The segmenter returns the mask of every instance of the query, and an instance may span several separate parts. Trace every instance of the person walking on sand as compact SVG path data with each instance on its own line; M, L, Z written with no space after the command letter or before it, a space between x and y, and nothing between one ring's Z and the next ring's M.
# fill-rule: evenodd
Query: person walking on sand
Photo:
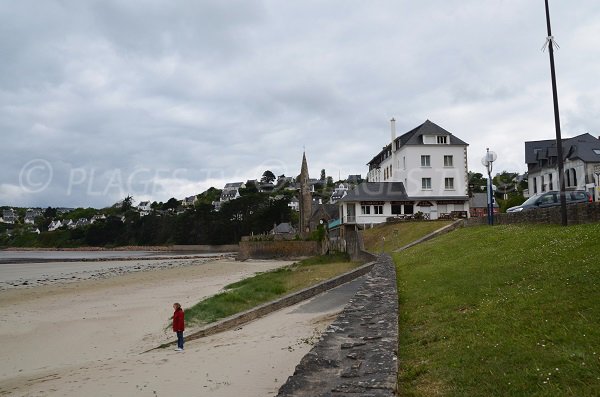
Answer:
M183 351L184 343L183 333L185 328L184 321L184 312L179 303L174 303L173 306L174 310L173 319L173 330L177 335L177 346L178 346L175 350L179 352Z

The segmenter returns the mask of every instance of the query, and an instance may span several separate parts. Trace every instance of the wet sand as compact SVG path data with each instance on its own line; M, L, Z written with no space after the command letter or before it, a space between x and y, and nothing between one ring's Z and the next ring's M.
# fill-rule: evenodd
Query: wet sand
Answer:
M272 314L238 329L188 343L183 354L167 349L141 353L166 341L173 340L173 333L167 328L173 302L179 301L185 308L218 291L225 285L259 272L286 265L291 262L269 261L234 262L228 259L124 274L104 279L91 279L75 282L0 291L0 349L3 358L0 362L0 395L56 396L107 395L119 396L140 395L155 395L261 396L274 395L318 336L341 308L309 313L297 309L301 304Z

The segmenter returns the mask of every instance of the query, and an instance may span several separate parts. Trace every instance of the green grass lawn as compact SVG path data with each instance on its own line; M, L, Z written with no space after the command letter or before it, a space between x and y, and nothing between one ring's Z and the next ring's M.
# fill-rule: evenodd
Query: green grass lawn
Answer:
M397 266L400 310L399 389L401 396L600 396L600 223L567 227L553 226L504 226L463 228L394 255Z
M402 222L390 224L382 224L375 227L363 231L363 237L365 249L372 253L380 253L382 246L382 237L385 237L384 248L385 252L391 252L396 249L402 247L443 227L452 223L452 221L445 221L416 221Z
M346 272L362 264L358 262L351 262L347 254L333 254L333 255L313 257L286 267L263 273L226 286L225 291L204 300L190 308L186 308L186 322L196 325L207 324L273 300L289 293L308 287Z

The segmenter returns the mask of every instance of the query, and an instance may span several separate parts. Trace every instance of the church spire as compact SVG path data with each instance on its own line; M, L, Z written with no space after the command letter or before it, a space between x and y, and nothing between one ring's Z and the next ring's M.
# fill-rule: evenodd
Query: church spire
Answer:
M303 157L302 161L301 172L299 176L300 190L299 205L300 209L299 224L299 229L301 236L305 238L308 237L310 230L310 218L312 214L312 195L310 191L309 180L309 176L307 162L305 152L303 152Z

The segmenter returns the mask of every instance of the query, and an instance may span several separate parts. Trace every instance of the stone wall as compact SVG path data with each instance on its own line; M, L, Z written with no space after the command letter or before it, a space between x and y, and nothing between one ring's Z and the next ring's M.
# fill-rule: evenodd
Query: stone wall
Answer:
M174 245L169 248L175 251L190 251L212 253L216 253L237 252L239 248L239 244L231 244L227 245Z
M530 224L534 223L539 224L561 224L560 206L543 208L515 213L507 213L495 214L494 219L494 224L512 224L525 223ZM600 202L593 203L573 204L567 206L567 216L569 224L574 224L600 222ZM464 222L467 226L477 225L483 225L487 224L487 217L482 217L478 218L471 218Z
M368 273L373 269L375 262L371 262L333 278L285 296L274 301L270 302L231 316L197 330L193 331L186 336L187 341L194 340L221 332L229 330L269 314L273 312L293 305L311 298L319 294L349 282ZM169 344L176 344L175 340Z
M297 366L294 373L279 390L278 397L357 397L379 397L396 395L398 367L397 353L398 341L398 301L395 266L389 255L381 255L364 284L336 320L330 325L321 339Z
M343 225L344 229L343 233L344 239L344 246L345 250L350 256L352 260L361 261L373 261L378 257L364 250L364 242L362 236L362 231L356 229L354 225Z
M285 241L240 241L237 260L256 259L261 259L296 258L314 256L322 254L321 245L315 241L289 240Z

